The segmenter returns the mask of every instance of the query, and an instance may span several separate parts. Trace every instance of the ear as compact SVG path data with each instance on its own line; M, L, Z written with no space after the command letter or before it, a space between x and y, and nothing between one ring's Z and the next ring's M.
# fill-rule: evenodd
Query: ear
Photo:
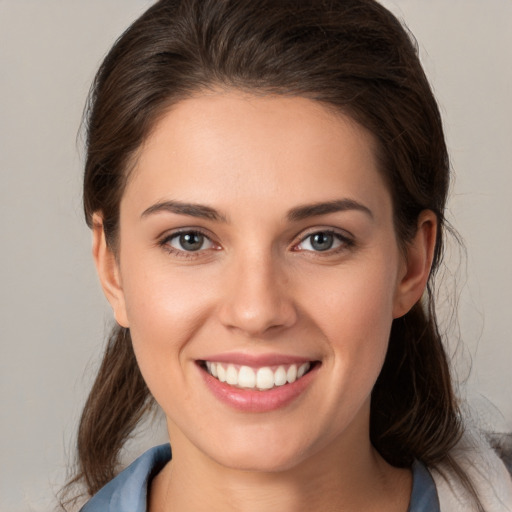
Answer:
M103 225L103 218L96 212L93 216L93 242L92 251L97 271L103 291L113 310L115 318L118 324L124 327L129 327L126 312L126 308L123 291L118 262L114 253L108 246L106 240Z
M393 318L398 318L406 314L420 299L425 289L429 276L433 258L437 234L437 216L432 210L424 210L419 214L417 231L412 241L407 244L405 257L396 291L393 313Z

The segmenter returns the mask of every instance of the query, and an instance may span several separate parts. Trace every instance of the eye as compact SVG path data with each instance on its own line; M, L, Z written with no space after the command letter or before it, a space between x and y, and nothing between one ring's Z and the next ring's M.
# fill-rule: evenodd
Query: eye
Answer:
M350 239L336 232L325 230L327 231L318 231L310 234L302 239L300 243L296 245L296 250L319 252L324 252L329 251L334 252L345 247L351 247L353 244Z
M181 231L183 232L176 233L168 237L162 241L162 245L166 246L170 249L177 251L188 252L197 252L197 251L210 249L215 247L212 241L206 236L200 232L196 231Z

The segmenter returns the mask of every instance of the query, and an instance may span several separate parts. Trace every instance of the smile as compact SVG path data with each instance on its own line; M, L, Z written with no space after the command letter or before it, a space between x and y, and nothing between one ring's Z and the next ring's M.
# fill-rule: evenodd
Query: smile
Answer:
M249 366L231 364L209 361L204 361L204 367L208 373L219 381L238 388L264 391L294 383L308 373L312 366L312 362L307 362L300 364L291 364L275 366L265 366L257 368L253 368Z

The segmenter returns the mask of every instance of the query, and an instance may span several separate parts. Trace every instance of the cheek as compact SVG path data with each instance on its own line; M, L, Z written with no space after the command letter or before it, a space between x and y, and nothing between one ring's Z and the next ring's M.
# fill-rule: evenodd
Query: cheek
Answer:
M151 288L150 292L133 295L127 301L127 312L130 323L130 328L134 338L140 338L145 343L154 347L178 349L193 337L194 333L201 325L206 314L205 309L206 298L193 286L189 283L182 288L175 280L169 284L162 280L153 284L148 280L143 285Z
M182 266L172 263L172 258L163 249L159 249L142 242L127 234L125 238L125 247L122 247L121 258L121 273L123 277L122 283L130 329L135 333L150 333L159 334L156 338L147 340L150 344L166 338L168 342L177 337L172 333L181 333L183 329L192 331L200 318L204 313L204 303L208 301L215 286L214 282L216 278L215 272L209 271L209 275L205 275L205 271L201 266L191 267L186 264Z
M363 338L370 332L377 332L382 329L387 329L393 318L393 307L395 291L395 273L391 268L386 271L379 270L380 264L375 269L369 266L358 268L343 269L338 272L328 276L321 282L316 278L316 292L311 295L310 302L317 311L318 320L330 331L342 333L345 329L350 329L352 334L359 332Z
M371 388L379 373L387 351L390 331L393 319L393 308L396 285L396 266L382 263L338 270L337 275L332 275L319 282L317 277L316 285L323 284L309 299L309 310L315 323L320 329L328 343L328 349L331 353L333 363L336 367L334 374L347 381Z
M189 281L184 284L178 279L163 275L153 274L144 279L139 280L134 276L130 281L129 286L125 286L127 314L132 332L148 335L147 343L155 343L165 339L169 342L182 336L175 335L189 330L191 335L200 316L201 316L203 296L198 288L197 284ZM153 336L149 336L152 332Z
M187 351L194 346L195 334L204 324L210 313L213 301L212 292L215 287L212 280L199 275L195 277L189 272L181 272L175 269L171 272L161 261L155 263L144 259L129 258L125 260L127 270L123 284L127 315L134 348L141 371L151 389L157 394L159 386L164 382L181 378L184 373L178 370L185 364ZM206 289L204 282L210 283Z

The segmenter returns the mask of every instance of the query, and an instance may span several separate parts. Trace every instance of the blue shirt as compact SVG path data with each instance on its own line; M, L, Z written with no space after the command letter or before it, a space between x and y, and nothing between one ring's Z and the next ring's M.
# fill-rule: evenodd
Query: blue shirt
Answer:
M151 449L138 458L128 467L99 491L81 510L81 512L147 512L147 490L152 479L164 466L171 458L171 450L168 443ZM412 468L413 476L413 486L410 505L408 512L440 512L438 497L434 481L425 466L418 461L415 461Z

